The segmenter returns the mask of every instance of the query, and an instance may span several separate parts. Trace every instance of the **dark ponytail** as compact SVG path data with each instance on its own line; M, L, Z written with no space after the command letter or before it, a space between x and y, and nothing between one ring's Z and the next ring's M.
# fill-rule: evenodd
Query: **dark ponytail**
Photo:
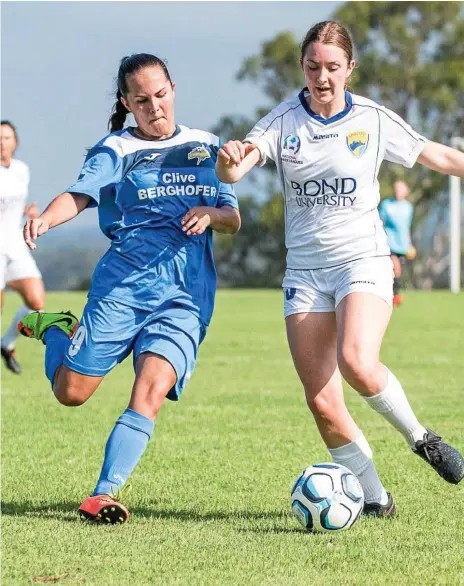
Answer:
M117 83L116 102L113 107L111 116L108 125L110 132L114 132L123 129L125 121L128 111L122 103L121 98L126 97L128 93L127 78L130 75L145 67L152 66L158 66L162 68L168 81L171 82L171 78L165 62L157 57L150 54L140 53L127 56L121 60L117 78Z
M113 108L111 117L108 124L110 132L114 132L118 130L123 130L125 121L128 112L121 100L122 95L118 88L116 96L117 100Z

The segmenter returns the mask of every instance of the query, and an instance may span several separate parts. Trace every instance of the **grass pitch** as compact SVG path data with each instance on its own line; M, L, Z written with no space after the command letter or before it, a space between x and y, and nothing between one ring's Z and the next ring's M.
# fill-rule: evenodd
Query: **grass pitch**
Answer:
M347 387L347 404L373 447L377 467L385 486L394 494L399 512L396 519L361 520L351 531L313 536L304 532L290 513L289 490L302 468L329 458L310 416L286 344L280 291L219 291L213 322L201 350L197 367L180 403L164 405L147 451L131 479L133 490L125 502L133 515L127 525L106 527L79 522L75 510L93 488L99 474L105 442L118 416L126 408L133 378L131 358L111 373L91 400L81 408L66 408L56 403L43 372L44 347L36 341L19 339L17 352L25 373L18 377L2 369L2 582L5 586L41 583L133 586L158 585L306 585L343 586L464 584L464 487L449 486L408 449L401 436ZM464 297L441 292L409 292L404 305L395 311L383 348L383 359L401 380L420 420L464 451ZM83 293L48 293L47 310L71 309L79 314L86 300ZM3 331L20 302L18 296L6 295Z

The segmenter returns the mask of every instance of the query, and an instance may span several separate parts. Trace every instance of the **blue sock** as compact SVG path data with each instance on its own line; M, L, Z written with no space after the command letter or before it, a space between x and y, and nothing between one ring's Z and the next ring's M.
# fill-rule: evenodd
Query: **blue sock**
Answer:
M43 339L46 345L45 358L45 373L51 384L53 390L53 384L55 373L58 367L62 365L66 353L71 342L70 338L59 328L55 326L51 326L44 332Z
M121 489L143 454L154 430L154 422L137 412L128 408L118 419L106 443L104 461L100 476L93 495L102 494L112 494L112 488Z

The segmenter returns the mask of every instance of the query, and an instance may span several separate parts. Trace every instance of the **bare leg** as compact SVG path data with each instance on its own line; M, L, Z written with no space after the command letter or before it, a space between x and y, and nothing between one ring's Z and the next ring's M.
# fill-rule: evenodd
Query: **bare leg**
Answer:
M312 412L320 433L334 461L349 468L359 479L364 491L366 502L385 504L388 498L376 471L372 458L372 452L367 441L347 410L344 400L342 382L337 363L337 338L335 314L332 312L289 315L286 320L289 345L297 371L303 384L308 405Z

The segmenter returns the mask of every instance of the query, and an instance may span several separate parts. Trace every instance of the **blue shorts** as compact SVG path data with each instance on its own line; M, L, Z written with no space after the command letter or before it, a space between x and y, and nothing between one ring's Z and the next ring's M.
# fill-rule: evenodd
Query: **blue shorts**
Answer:
M128 306L112 300L90 297L85 307L80 324L74 335L64 360L64 365L76 372L91 376L104 376L127 357L132 350L134 369L138 356L146 351L162 356L171 363L178 377L175 386L168 392L167 399L178 400L193 371L197 357L198 349L206 334L206 325L190 311L180 306L165 304L155 313Z

